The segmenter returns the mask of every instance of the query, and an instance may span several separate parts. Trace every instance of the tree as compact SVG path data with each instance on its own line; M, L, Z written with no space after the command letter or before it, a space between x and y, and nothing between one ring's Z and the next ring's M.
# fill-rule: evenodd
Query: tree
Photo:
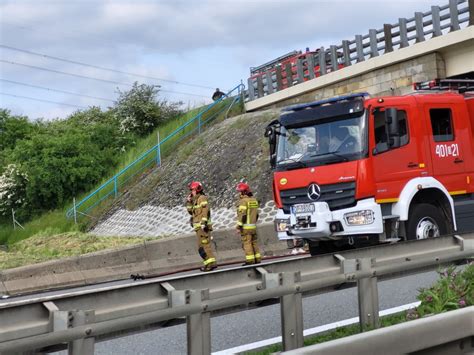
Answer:
M10 148L13 148L18 140L24 139L29 136L32 131L33 124L29 122L27 117L19 116L12 116L9 110L4 109L0 109L0 151Z
M160 124L176 116L180 113L179 108L182 103L170 104L163 100L158 100L159 86L153 85L139 84L135 82L131 90L123 92L118 89L119 97L115 104L115 114L120 123L120 128L123 133L128 132L132 132L142 136L149 134Z

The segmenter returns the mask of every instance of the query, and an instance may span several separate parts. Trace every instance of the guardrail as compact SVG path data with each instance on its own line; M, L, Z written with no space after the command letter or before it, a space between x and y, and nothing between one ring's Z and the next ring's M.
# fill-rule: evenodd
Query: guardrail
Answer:
M278 66L261 74L248 79L247 99L251 101L256 99L304 82L351 65L422 42L428 39L441 36L446 33L459 30L464 26L474 25L474 2L470 0L450 0L449 4L442 6L432 6L430 12L416 12L413 18L400 18L397 24L384 24L382 29L370 29L368 34L355 36L354 40L344 40L338 45L331 45L328 50L321 46L317 52L303 53L294 65L287 63L284 67Z
M0 352L41 351L50 346L67 343L71 354L93 354L95 342L143 329L148 326L157 326L160 322L186 316L188 337L188 354L210 354L210 317L212 312L235 311L238 306L276 298L280 298L283 347L286 351L303 347L303 294L333 290L334 286L344 283L357 283L360 324L362 329L379 326L379 313L377 281L405 273L414 273L437 267L442 264L474 257L474 234L469 235L435 238L343 252L339 254L300 258L263 264L259 266L233 268L209 273L151 279L131 283L77 291L43 297L34 297L27 299L0 301Z
M226 95L209 105L186 123L179 127L155 145L142 154L135 160L95 190L78 202L73 201L73 207L66 211L66 218L74 218L75 222L81 216L87 216L88 212L109 197L115 198L119 196L120 189L135 176L154 164L161 167L162 159L162 154L169 151L184 139L195 133L200 134L204 125L210 122L226 110L226 115L230 108L241 100L241 94L245 88L243 84L239 84L227 93Z

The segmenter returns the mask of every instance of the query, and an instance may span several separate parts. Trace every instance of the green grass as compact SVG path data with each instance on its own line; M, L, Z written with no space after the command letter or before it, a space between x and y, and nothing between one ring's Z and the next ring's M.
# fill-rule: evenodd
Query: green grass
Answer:
M46 213L35 219L27 223L23 224L24 230L18 227L15 230L12 225L0 225L0 245L3 244L10 246L20 241L42 232L47 231L52 234L58 234L72 231L76 231L80 228L76 225L75 225L73 220L67 220L65 217L65 210L58 210Z
M58 233L53 229L44 229L43 231L31 237L27 240L18 241L9 247L7 251L0 251L0 270L12 268L56 259L81 255L107 249L114 249L130 245L139 244L147 240L152 240L157 238L125 237L99 237L77 232Z

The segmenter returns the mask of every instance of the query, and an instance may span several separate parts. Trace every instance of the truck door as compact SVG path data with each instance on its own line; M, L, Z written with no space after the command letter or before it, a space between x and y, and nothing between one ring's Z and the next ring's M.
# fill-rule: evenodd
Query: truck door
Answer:
M387 139L388 133L388 128L385 121L385 108L381 107L372 111L370 128L370 145L372 148L374 178L376 187L376 200L380 203L396 202L403 188L408 181L414 178L427 175L427 168L421 141L419 138L424 130L422 126L421 120L417 119L414 107L410 106L395 105L397 106L391 106L397 108L397 115L399 123L400 137L400 146L396 148L390 147L390 143Z
M425 105L425 113L429 127L428 132L430 132L429 143L430 141L430 152L433 169L433 176L445 186L452 196L454 195L466 193L467 186L466 171L466 166L464 160L465 153L463 147L467 132L467 123L462 121L455 105L451 103L441 104L435 104Z

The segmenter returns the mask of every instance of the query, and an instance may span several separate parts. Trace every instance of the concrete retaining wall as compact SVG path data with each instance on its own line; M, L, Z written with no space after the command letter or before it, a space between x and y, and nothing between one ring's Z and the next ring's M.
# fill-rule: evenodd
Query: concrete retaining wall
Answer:
M0 273L0 295L5 294L12 295L40 290L59 288L69 286L78 286L129 278L131 274L138 273L145 275L159 273L172 272L177 270L201 267L202 263L197 251L197 241L194 233L185 235L165 238L161 240L148 242L116 250L98 252L70 258L31 265L2 271ZM212 232L216 248L217 263L244 261L244 254L241 248L240 238L233 229ZM275 235L273 224L263 224L258 227L259 242L264 256L281 255L286 254L286 243L278 240Z

